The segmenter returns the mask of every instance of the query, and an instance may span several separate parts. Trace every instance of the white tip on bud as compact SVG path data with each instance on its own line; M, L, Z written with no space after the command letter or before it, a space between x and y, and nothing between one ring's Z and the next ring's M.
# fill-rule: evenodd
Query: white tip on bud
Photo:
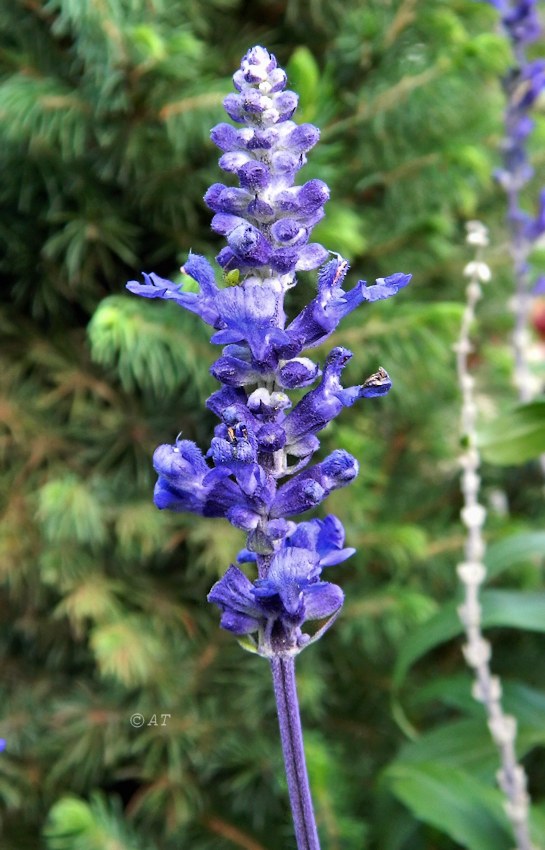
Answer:
M478 638L470 644L466 644L463 648L464 655L469 666L476 668L478 668L489 662L491 655L491 648L489 642L482 638Z
M491 276L491 271L488 265L481 261L474 260L469 262L465 267L463 272L465 277L475 278L484 283L490 282Z
M486 517L486 510L481 504L475 504L473 505L467 506L462 509L460 514L463 522L468 528L481 528L484 524Z
M458 575L464 584L472 585L479 585L486 579L486 571L483 564L476 562L463 562L458 565L457 570Z
M488 237L488 230L481 222L474 220L466 222L467 235L466 240L468 244L472 245L485 247L489 244Z

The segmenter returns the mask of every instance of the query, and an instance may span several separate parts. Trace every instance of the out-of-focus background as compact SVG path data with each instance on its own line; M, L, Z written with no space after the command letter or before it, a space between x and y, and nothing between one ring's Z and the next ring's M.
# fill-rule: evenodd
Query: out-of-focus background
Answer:
M8 745L0 757L0 813L2 850L277 850L294 847L268 667L218 628L218 613L205 596L243 544L242 533L221 521L158 512L152 504L152 451L181 432L206 448L215 422L203 403L215 385L207 370L217 352L200 320L174 306L133 298L123 285L146 269L170 278L192 250L213 258L221 246L201 197L210 184L223 179L208 130L225 117L221 104L245 50L260 43L276 55L301 99L296 120L314 122L323 134L300 178L320 177L330 185L331 199L315 235L327 248L351 259L350 285L399 271L414 273L412 285L389 301L363 306L343 323L334 340L354 351L347 383L356 383L383 364L395 383L389 396L350 408L324 432L323 453L342 446L361 459L357 483L333 495L322 510L341 516L357 555L334 570L347 598L342 616L324 639L300 656L298 674L309 766L324 850L509 850L513 845L494 780L497 762L480 705L472 701L456 620L456 563L462 559L464 535L459 518L459 400L452 347L458 335L470 252L464 241L466 220L478 217L491 228L492 282L485 291L472 359L481 416L490 420L515 400L510 346L512 278L504 224L505 198L490 175L500 161L503 97L499 80L511 58L492 7L472 0L309 0L0 0L0 162L1 328L0 733ZM539 464L483 465L483 497L488 509L489 615L495 669L504 679L507 708L519 717L520 749L536 804L533 823L545 833L544 498ZM545 176L545 121L538 121L532 140L536 176L524 202L533 211ZM316 276L305 274L291 301L293 313L313 295ZM536 315L533 342L539 359L544 316Z

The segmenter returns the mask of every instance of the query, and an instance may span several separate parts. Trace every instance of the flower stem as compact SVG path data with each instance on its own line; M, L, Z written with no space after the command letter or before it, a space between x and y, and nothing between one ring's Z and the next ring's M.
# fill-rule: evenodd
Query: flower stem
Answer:
M295 658L291 656L276 656L271 659L271 665L283 753L291 807L298 850L320 850L320 846L314 814L304 752L303 738L295 679Z

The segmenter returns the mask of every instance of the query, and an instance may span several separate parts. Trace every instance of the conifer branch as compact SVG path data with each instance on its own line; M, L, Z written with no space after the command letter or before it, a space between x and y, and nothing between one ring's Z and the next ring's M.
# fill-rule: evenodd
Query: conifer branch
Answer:
M414 21L416 17L416 6L417 0L403 0L396 12L384 36L384 44L385 48L389 48L396 40L402 31Z
M335 122L324 128L322 135L323 141L330 141L331 138L354 128L360 124L399 106L414 90L426 85L446 72L449 68L449 61L443 59L421 73L405 76L395 84L379 94L374 100L368 103L362 102L356 110L354 114L349 117Z
M221 106L224 97L224 93L214 92L205 92L188 97L165 104L159 111L159 116L161 120L167 120L174 116L201 109L211 107Z
M216 815L208 815L203 818L203 824L207 829L223 838L242 850L266 850L265 846L256 841L238 828Z

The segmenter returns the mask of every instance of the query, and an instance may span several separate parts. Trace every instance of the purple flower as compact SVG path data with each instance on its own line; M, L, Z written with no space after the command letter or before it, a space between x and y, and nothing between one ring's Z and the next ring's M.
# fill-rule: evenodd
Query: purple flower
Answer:
M359 465L356 459L344 450L335 450L322 462L298 474L280 487L275 495L270 511L273 518L294 516L315 507L320 503L334 490L347 485L352 482L359 472Z
M307 621L328 619L336 614L343 604L343 592L337 585L320 580L321 567L319 557L315 551L295 546L283 547L272 557L266 578L259 579L252 583L238 567L232 565L211 590L207 599L218 606L222 612L221 627L238 635L244 635L259 632L258 648L262 655L271 656L280 653L294 654L309 642L310 636L300 629Z
M339 564L354 554L356 550L352 548L344 548L345 533L341 522L337 517L330 515L323 520L315 519L306 522L300 523L292 534L286 538L286 545L309 549L317 553L319 557L319 563L322 568Z
M494 174L507 195L507 217L516 297L513 302L515 313L515 331L512 337L515 382L520 402L529 402L534 394L525 336L531 320L532 300L536 293L533 289L530 256L533 244L545 231L545 192L541 191L537 214L533 215L521 207L522 192L535 173L527 155L527 141L535 123L530 114L545 89L545 59L528 59L526 47L543 34L538 16L536 0L487 0L499 10L504 31L512 47L513 66L502 81L506 100L505 119L505 136L502 143L503 165Z
M170 300L198 315L213 329L211 343L224 347L210 371L223 386L208 398L207 407L219 418L207 452L179 436L174 445L159 445L153 460L158 477L154 498L158 508L224 518L247 534L238 562L255 562L258 576L253 582L233 564L211 590L209 600L221 609L221 626L238 635L256 635L256 650L266 656L293 655L314 638L302 629L307 621L325 620L313 637L319 637L340 609L344 598L339 586L322 580L321 569L339 564L355 551L344 547L344 529L336 516L296 523L294 518L320 505L333 490L349 485L359 472L358 460L340 448L313 466L310 461L320 445L317 434L346 407L361 399L385 395L392 384L386 371L380 367L358 385L343 387L340 374L352 355L346 348L334 347L321 367L304 353L327 340L343 319L360 305L389 298L409 283L410 275L398 273L376 280L370 287L361 279L351 288L343 289L349 263L311 240L312 229L323 216L330 189L318 178L296 185L294 181L320 134L312 124L298 125L292 120L298 97L286 89L286 75L269 52L260 46L249 49L233 79L235 91L223 101L227 114L238 126L222 122L212 129L211 138L221 152L219 165L233 184L215 182L206 193L204 201L213 213L212 229L227 240L217 258L223 282L204 257L191 253L182 270L198 284L198 291L185 291L183 286L152 274L128 284L129 291L147 298ZM285 298L297 281L297 271L318 269L317 290L306 307L289 323L286 317ZM309 388L293 407L290 390Z
M533 288L533 294L540 297L545 295L545 276L541 275L536 281Z
M534 126L530 113L538 98L545 88L545 59L528 60L526 53L527 45L541 36L541 29L535 0L486 0L499 11L503 27L512 47L514 64L503 80L503 86L506 98L505 127L505 138L502 145L503 157L503 167L495 172L495 176L508 194L510 201L508 216L513 232L518 238L526 233L527 239L531 237L520 214L518 194L533 175L533 170L528 161L525 143Z
M538 39L541 33L541 27L537 13L536 0L486 0L499 11L502 23L509 37L514 44L521 45L530 43Z
M313 180L300 187L293 187L294 176L306 162L306 154L319 140L319 130L311 124L297 125L290 120L296 108L298 99L293 92L285 91L286 73L277 67L276 60L261 46L248 51L233 79L237 93L227 96L223 104L229 116L244 127L238 130L228 124L220 123L211 132L212 141L221 149L220 168L236 176L240 185L239 189L216 183L205 195L206 204L216 213L212 222L213 229L226 236L228 245L218 256L218 262L224 269L257 272L265 265L276 274L289 276L292 281L294 271L316 269L327 257L327 251L321 246L308 243L311 229L323 216L323 207L329 196L327 186L319 180Z
M180 511L188 511L204 515L208 494L208 489L204 483L204 479L209 470L201 451L192 441L177 439L174 446L168 445L161 445L155 451L153 459L154 468L159 477L155 488L154 499L155 503L160 509L167 508Z
M215 327L219 327L220 317L216 303L216 298L219 292L215 282L214 272L211 266L205 258L198 255L191 254L181 270L198 282L201 289L201 293L181 292L180 285L161 278L153 273L149 274L144 273L145 283L141 284L136 281L130 281L126 287L133 293L149 298L157 298L174 301L186 309L197 314L207 323Z
M340 374L353 354L346 349L338 347L332 350L327 359L319 386L305 395L286 418L284 425L288 443L295 442L303 436L318 432L340 413L343 407L352 405L358 399L364 397L373 397L386 394L392 385L386 370L381 369L363 382L360 386L344 389L339 382Z
M341 287L349 267L347 261L338 256L321 269L318 278L318 294L288 327L287 332L297 352L324 342L336 328L341 320L364 301L376 301L390 297L409 283L412 275L398 274L377 280L375 285L368 287L364 281L359 281L357 285L347 293Z
M275 345L287 344L288 340L286 333L281 328L284 322L281 287L273 281L267 287L253 278L240 285L222 290L215 300L225 328L214 334L211 341L218 344L246 342L255 361L259 363L269 359L271 348Z
M345 533L341 522L336 516L330 515L323 520L315 518L298 524L290 523L283 544L287 547L296 547L310 550L316 553L321 567L333 566L341 563L355 553L355 548L344 548ZM238 555L237 559L239 563L256 560L256 554L244 548Z

